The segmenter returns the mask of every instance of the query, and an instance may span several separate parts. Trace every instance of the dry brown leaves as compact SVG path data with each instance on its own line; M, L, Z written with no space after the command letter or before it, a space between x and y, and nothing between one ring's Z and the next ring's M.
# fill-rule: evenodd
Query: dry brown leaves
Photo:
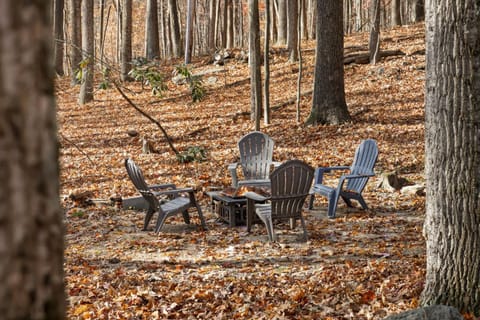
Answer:
M131 195L136 194L123 168L123 159L130 155L141 166L149 183L173 182L180 186L194 186L207 218L208 231L197 230L195 212L192 226L186 227L179 218L171 218L160 235L140 231L144 214L131 211L117 211L112 208L66 208L67 241L65 269L69 299L68 318L92 319L376 319L417 306L424 279L424 241L421 235L425 199L377 190L372 179L364 193L371 209L367 212L340 206L338 219L326 220L323 209L305 212L310 241L303 243L296 240L301 229L291 230L283 225L274 226L280 237L279 243L268 243L264 226L255 226L251 234L247 234L244 227L230 228L218 222L210 211L204 191L211 186L227 186L231 183L226 168L237 156L236 141L254 128L252 122L236 115L249 109L248 65L232 62L226 65L224 74L214 74L218 82L209 85L206 100L193 104L186 95L187 88L169 83L170 90L164 99L154 98L134 83L128 85L127 93L133 101L157 119L172 137L178 150L184 150L190 146L202 146L208 151L208 162L179 164L156 127L130 107L114 89L95 92L96 101L86 106L77 106L78 88L71 88L67 79L60 79L57 85L61 150L61 194L90 191L98 198L108 199L112 194ZM381 150L376 171L395 170L411 181L423 183L424 143L424 109L423 105L424 55L411 54L425 47L422 26L410 26L396 29L384 34L383 49L401 49L408 55L386 58L377 65L347 65L345 71L347 103L354 122L339 126L305 127L295 122L295 105L289 105L272 111L272 124L261 128L275 140L275 160L302 159L313 166L349 164L359 142L366 138L376 139ZM287 63L285 55L277 54L272 57L271 76L271 104L276 105L296 96L296 66ZM158 154L141 154L141 141L128 135L127 130L136 130L154 141ZM304 52L305 70L302 91L312 90L313 50ZM367 40L365 34L347 37L345 46L364 45ZM301 108L302 120L308 116L312 97L304 96ZM320 198L314 206L324 208L325 200ZM196 70L211 68L197 62ZM164 67L167 74L172 71L172 65ZM312 49L313 42L304 45Z

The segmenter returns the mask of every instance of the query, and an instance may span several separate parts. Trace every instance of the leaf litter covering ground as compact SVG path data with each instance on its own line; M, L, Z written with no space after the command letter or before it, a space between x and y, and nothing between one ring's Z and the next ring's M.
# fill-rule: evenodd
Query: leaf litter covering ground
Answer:
M114 194L128 196L136 194L123 168L123 159L129 155L140 165L150 183L173 182L180 186L194 186L207 220L207 231L200 230L195 212L190 226L184 225L180 217L170 218L160 234L142 230L143 213L107 207L79 207L65 199L66 247L65 270L69 300L68 317L75 319L379 319L417 306L424 280L425 248L422 232L424 197L388 192L377 187L374 179L370 181L364 193L371 210L348 209L340 202L337 220L326 219L326 199L316 199L314 211L305 210L309 242L299 242L300 228L291 230L285 225L276 225L275 230L279 235L279 243L268 243L264 225L255 225L249 235L244 227L231 228L218 221L210 209L204 192L214 186L228 186L231 182L225 167L238 157L236 142L240 137L253 129L253 123L239 113L249 110L248 65L230 60L220 73L213 73L205 101L191 104L186 87L169 83L169 92L162 98L155 98L133 82L124 90L134 102L161 122L181 152L190 146L203 146L208 152L208 162L179 164L157 128L129 106L114 89L95 92L96 101L85 106L76 105L78 88L71 88L68 79L60 79L57 84L61 150L61 193L65 195L89 190L96 198L107 199ZM271 124L261 128L275 140L275 160L301 159L313 166L350 164L359 141L366 138L377 139L380 151L376 172L395 170L412 182L423 183L424 143L424 56L417 53L424 48L423 26L407 26L383 33L382 49L400 49L408 55L386 58L376 65L347 65L345 69L346 96L353 123L336 126L305 127L295 122L295 106L291 104L273 110ZM297 66L287 63L285 54L277 50L271 57L271 105L279 105L296 95ZM302 86L304 92L312 89L314 43L304 44L304 76ZM152 139L159 154L142 154L140 140L126 135L132 129ZM367 34L346 37L346 50L367 44ZM311 106L311 95L302 97L301 116L305 121ZM213 68L199 60L194 63L195 72ZM164 65L166 73L170 73L175 61Z

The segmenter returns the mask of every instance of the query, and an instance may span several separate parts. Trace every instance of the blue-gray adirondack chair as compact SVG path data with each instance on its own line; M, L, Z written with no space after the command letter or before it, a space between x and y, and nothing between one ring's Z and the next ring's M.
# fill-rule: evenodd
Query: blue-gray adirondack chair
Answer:
M147 185L141 170L132 159L127 158L125 161L125 166L128 174L133 184L149 205L145 218L143 230L146 230L151 219L154 213L158 212L159 214L155 228L155 232L158 233L162 227L166 219L171 216L182 213L185 223L190 224L190 218L187 209L196 208L201 222L202 228L206 229L204 218L200 206L196 200L193 188L178 188L173 184L165 184ZM182 194L188 196L181 196Z
M302 161L298 160L290 160L283 163L270 174L271 188L271 195L266 197L253 192L244 193L247 199L247 231L250 232L254 214L258 216L265 225L270 241L276 241L276 236L273 229L273 220L290 220L291 228L295 227L295 220L300 219L304 231L303 235L305 240L307 240L307 232L305 222L302 213L302 209L309 192L314 176L314 169Z
M361 142L356 151L352 166L319 167L315 171L315 177L313 186L310 192L311 196L308 208L312 209L315 196L317 194L328 197L328 218L334 218L336 213L336 209L339 197L341 197L349 207L352 207L351 199L358 201L364 210L369 209L362 195L362 191L367 183L369 178L375 176L374 168L378 155L378 149L375 139L368 139ZM331 187L323 184L323 178L324 174L334 170L349 170L350 172L341 176L338 183L337 187Z
M238 147L241 161L227 165L232 178L232 186L237 187L243 185L269 185L269 176L272 165L277 166L281 163L272 161L274 142L268 135L258 131L253 131L242 137L238 142ZM240 165L244 179L239 181L237 173L237 169Z

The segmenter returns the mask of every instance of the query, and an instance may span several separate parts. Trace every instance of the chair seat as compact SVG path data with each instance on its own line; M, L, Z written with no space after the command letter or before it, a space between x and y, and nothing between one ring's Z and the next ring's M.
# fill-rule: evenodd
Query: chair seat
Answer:
M166 212L175 211L180 210L181 212L182 207L185 207L185 210L189 208L191 205L190 203L190 199L185 197L177 197L164 204L161 205L162 210Z
M313 192L326 196L328 196L335 192L336 189L325 185L318 184L313 186L311 193Z

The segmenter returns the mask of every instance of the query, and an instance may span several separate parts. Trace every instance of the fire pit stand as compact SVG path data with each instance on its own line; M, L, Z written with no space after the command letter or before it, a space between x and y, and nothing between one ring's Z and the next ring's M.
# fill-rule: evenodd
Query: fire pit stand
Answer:
M211 207L213 212L220 218L229 224L230 228L239 225L246 225L246 197L241 197L235 198L227 196L218 191L211 191L205 193L211 198Z

